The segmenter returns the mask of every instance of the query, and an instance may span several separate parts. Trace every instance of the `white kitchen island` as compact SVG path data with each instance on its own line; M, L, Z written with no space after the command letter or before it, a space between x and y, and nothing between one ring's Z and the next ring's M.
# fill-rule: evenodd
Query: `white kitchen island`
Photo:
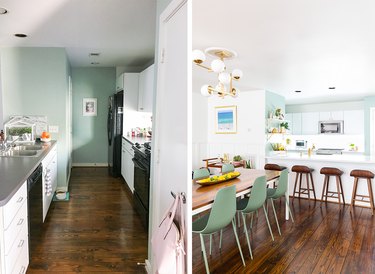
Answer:
M351 200L354 178L349 175L352 169L361 169L368 170L375 173L375 157L358 154L347 154L325 155L317 155L313 154L309 156L305 153L285 153L287 154L267 156L265 161L268 163L273 163L287 167L290 173L289 180L289 195L292 196L295 182L295 173L290 171L293 165L305 165L315 170L312 172L316 194L317 199L321 199L323 187L324 175L320 174L320 169L323 167L334 167L343 171L345 173L341 176L344 195L346 204L350 204ZM368 190L366 180L360 179L357 193L360 194L368 195ZM330 186L329 190L332 190L336 191L336 182L334 177L330 177ZM356 201L356 205L363 205L367 207L370 207L369 203L364 203ZM329 198L326 200L338 202L338 198ZM306 185L305 176L303 176L303 185ZM375 185L374 180L372 180L373 190L375 189ZM306 197L304 195L300 197Z

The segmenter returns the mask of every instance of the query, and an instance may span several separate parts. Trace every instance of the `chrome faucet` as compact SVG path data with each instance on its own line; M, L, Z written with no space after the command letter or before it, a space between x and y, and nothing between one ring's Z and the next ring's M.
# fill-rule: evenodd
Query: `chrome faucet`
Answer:
M15 142L22 136L17 136L17 138L13 139L10 143L5 140L3 141L1 141L1 152L6 152L10 150L10 148L17 146L15 144Z

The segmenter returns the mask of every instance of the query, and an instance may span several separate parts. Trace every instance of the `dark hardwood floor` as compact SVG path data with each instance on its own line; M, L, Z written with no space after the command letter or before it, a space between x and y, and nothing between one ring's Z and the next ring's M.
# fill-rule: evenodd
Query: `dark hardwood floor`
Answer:
M117 273L146 273L143 266L138 266L137 262L143 263L147 257L148 236L131 204L131 197L121 179L112 178L108 176L108 170L104 168L73 168L69 187L70 195L70 202L60 201L52 203L47 217L42 229L42 237L39 244L36 248L35 253L31 255L29 267L27 273L102 273L106 272Z
M228 225L223 234L223 244L221 253L219 247L219 233L214 234L212 256L208 252L209 243L208 236L205 242L208 256L208 260L211 273L375 273L375 216L371 216L371 209L356 207L353 213L349 213L349 206L342 207L334 203L323 204L320 208L320 202L315 202L302 199L295 199L292 208L295 219L294 225L291 221L285 221L285 208L284 203L276 202L282 236L278 234L272 211L269 212L271 224L275 238L273 243L266 224L264 216L259 210L259 217L254 219L254 223L250 238L254 259L251 260L242 224L238 231L242 249L247 267L243 267L239 252L234 237L232 227ZM203 258L200 245L199 235L193 233L193 273L205 273Z

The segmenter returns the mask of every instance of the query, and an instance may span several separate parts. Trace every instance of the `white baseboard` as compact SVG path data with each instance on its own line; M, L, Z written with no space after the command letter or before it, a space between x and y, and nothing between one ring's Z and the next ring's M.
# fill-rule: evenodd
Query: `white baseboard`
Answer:
M72 166L75 167L108 167L108 163L73 163Z
M147 273L152 274L152 268L149 260L146 259L145 262L145 268Z

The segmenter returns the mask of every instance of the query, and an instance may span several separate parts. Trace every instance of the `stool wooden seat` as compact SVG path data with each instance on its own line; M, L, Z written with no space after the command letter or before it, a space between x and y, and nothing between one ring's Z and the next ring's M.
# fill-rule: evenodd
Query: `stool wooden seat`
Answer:
M319 173L325 175L324 180L323 189L321 198L321 202L323 202L324 196L327 203L327 197L338 198L338 201L340 205L341 203L341 196L342 198L343 203L345 206L345 202L343 190L341 178L341 175L344 173L340 169L332 167L322 167ZM329 191L329 184L330 176L335 176L336 178L336 185L337 191Z
M366 170L352 170L350 174L350 176L354 177L353 193L352 194L350 210L351 211L353 206L355 205L355 201L359 201L369 203L372 211L372 215L374 215L374 200L372 188L372 183L371 179L373 179L375 174L370 171ZM362 178L367 180L368 192L369 195L361 195L357 194L358 181ZM357 197L359 197L362 199L357 199ZM367 199L369 200L364 200Z
M292 172L296 172L296 177L293 194L292 203L294 200L295 194L299 193L298 194L299 199L300 198L302 194L307 195L309 200L310 200L310 192L312 192L315 200L316 200L316 197L314 184L312 175L313 169L306 166L300 165L295 165L291 168ZM302 188L302 177L304 173L306 177L306 184L307 184L306 188ZM298 178L299 180L299 187L297 192ZM311 189L310 187L309 176L311 180Z
M286 169L286 167L278 165L278 164L267 163L266 165L265 163L264 169L266 170L270 170L281 171L285 169ZM274 179L273 184L273 188L277 187L276 186L276 182Z

